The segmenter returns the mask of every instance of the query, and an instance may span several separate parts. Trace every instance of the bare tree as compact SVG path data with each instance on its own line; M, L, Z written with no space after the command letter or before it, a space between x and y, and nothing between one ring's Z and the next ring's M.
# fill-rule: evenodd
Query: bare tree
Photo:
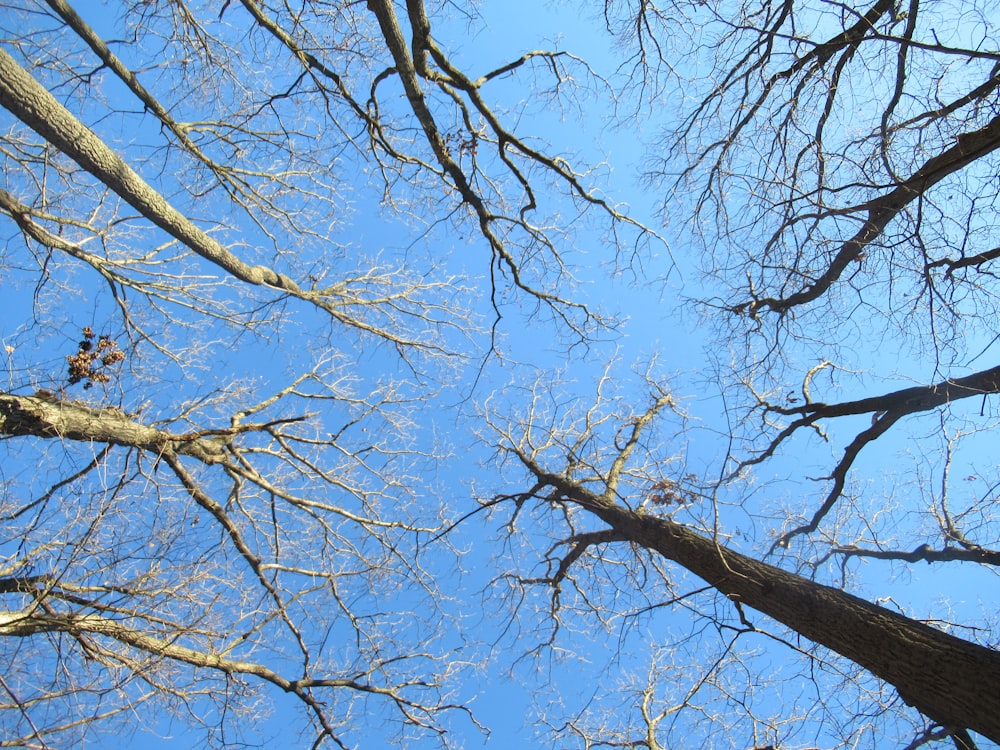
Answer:
M828 322L839 318L835 302L851 310L853 301L870 300L876 309L885 309L876 296L891 288L894 318L900 319L899 306L943 316L939 322L970 312L961 302L963 289L975 288L995 256L981 199L994 169L998 135L995 108L998 58L994 20L988 7L971 1L949 4L895 3L881 0L861 9L840 3L814 7L775 3L705 4L687 21L704 29L713 41L711 84L676 130L675 155L683 166L679 179L699 186L695 208L716 254L719 280L730 278L734 297L724 303L732 312L756 318L771 315L783 318L817 304ZM654 33L685 32L687 27L644 3L633 20L639 47ZM730 217L730 207L738 207L741 218Z
M717 333L707 364L691 366L721 393L724 422L697 434L721 448L717 465L669 472L670 452L714 452L690 438L664 447L644 433L673 399L654 385L654 409L634 412L602 391L590 411L566 416L576 392L545 396L514 418L496 420L503 451L528 473L530 489L485 500L487 506L514 503L513 529L537 520L550 544L536 542L546 575L516 575L517 588L550 587L553 628L558 632L576 606L605 626L610 615L682 608L720 635L719 661L708 655L683 688L658 682L670 669L654 663L649 683L636 689L631 728L605 719L550 724L595 746L655 747L708 725L720 731L719 745L784 745L794 732L750 698L758 685L752 656L733 659L732 645L764 630L743 611L749 606L787 627L767 635L806 657L793 682L817 686L803 721L826 726L847 747L871 731L911 748L941 742L974 748L976 732L997 742L997 699L977 686L996 675L996 621L983 613L936 616L936 623L968 635L962 638L850 595L861 560L891 562L865 578L933 563L975 563L990 576L997 563L995 462L989 440L995 433L995 270L998 26L992 6L978 2L908 3L877 2L859 9L843 3L729 2L603 3L605 25L631 56L625 65L644 113L664 108L664 137L653 152L650 181L666 191L664 214L694 231L706 281L690 293ZM729 599L698 606L703 590L694 582L687 593L656 556L674 561ZM828 669L841 676L834 690L873 695L861 710L832 699L831 684L816 676ZM720 677L716 664L748 677L735 688ZM927 719L903 720L899 700L918 709ZM784 610L781 596L794 590L804 595ZM914 457L900 464L899 438ZM776 700L798 708L798 699L784 692ZM691 104L671 119L678 99ZM942 705L960 695L963 708ZM619 637L623 651L637 642Z
M767 466L787 455L793 435L803 452L831 442L836 458L817 479L822 495L812 506L799 505L780 521L783 531L772 550L806 534L823 534L819 560L828 552L914 561L974 560L992 566L995 538L985 505L994 485L987 477L985 495L960 490L955 481L980 471L963 472L979 438L995 427L996 368L988 362L995 346L995 189L1000 39L992 7L977 2L927 3L876 2L860 8L846 4L708 3L689 8L674 4L606 5L606 12L630 21L613 29L636 50L636 74L650 81L664 82L665 60L656 54L697 28L702 45L691 45L714 72L685 91L694 104L672 127L656 178L671 189L667 213L690 216L706 251L709 285L700 297L733 360L718 370L734 441L723 477L766 476ZM877 440L923 435L933 475L940 485L917 511L930 520L931 532L897 520L913 537L882 539L863 523L866 511L853 488L866 454L878 451ZM869 460L890 461L884 452Z
M606 721L587 728L572 722L557 727L560 733L580 735L593 746L666 747L681 727L688 733L690 718L674 716L686 710L697 715L693 722L712 726L718 746L732 746L742 734L777 742L779 720L757 718L754 700L717 715L708 708L727 692L719 672L749 672L748 689L762 686L749 663L742 661L737 641L759 640L762 635L810 655L808 660L828 661L832 651L895 688L901 701L931 720L928 739L953 738L958 747L973 747L970 730L996 742L1000 737L996 708L1000 655L994 648L955 635L816 580L733 550L720 517L721 487L702 484L665 450L679 447L674 440L664 440L661 422L678 408L672 393L654 384L650 407L634 412L615 391L610 373L599 382L597 400L583 413L565 393L553 397L551 380L537 386L534 399L515 416L490 415L489 419L499 438L500 467L526 474L530 488L484 499L486 509L511 508L508 527L532 536L543 522L552 542L540 561L544 575L512 574L509 579L525 601L530 589L549 589L550 647L571 617L581 616L594 623L639 618L659 609L682 608L720 633L725 643L718 655L690 665L668 640L658 662L689 664L672 678L658 665L649 683L641 687L631 714L637 720L612 741ZM891 700L875 709L858 705L859 715L896 713ZM748 610L756 610L785 628L772 632ZM972 559L965 555L935 557L915 554L906 560ZM984 551L974 561L995 566L997 553ZM722 595L709 606L697 604L707 591ZM800 638L824 648L817 651L793 646ZM822 724L819 708L800 720ZM809 683L815 664L795 679ZM682 570L674 571L657 560L674 562ZM709 586L689 582L685 570Z
M309 710L318 736L342 745L351 732L350 705L385 701L405 724L434 728L443 705L433 677L449 670L417 635L421 628L434 628L434 582L421 571L416 544L439 523L433 515L407 518L402 469L409 451L402 433L387 421L405 416L391 390L355 399L343 375L316 370L266 398L233 412L223 425L209 415L235 396L229 391L161 420L46 393L2 396L0 433L27 446L17 462L64 466L62 479L10 475L3 506L8 554L1 579L5 607L0 631L21 668L5 677L5 709L6 744L45 745L88 721L126 716L149 701L204 722L219 745L235 738L222 716L255 707L240 696L253 691L255 682L267 683L297 698ZM397 631L407 609L372 610L371 592L399 588L424 604L408 637ZM329 639L355 645L338 659L327 653ZM215 701L218 714L206 714L206 704ZM60 667L45 677L54 655ZM310 622L315 617L327 624L318 630ZM36 717L53 717L57 721L43 725ZM329 421L340 411L340 426Z
M307 746L448 742L456 726L479 732L470 673L485 639L499 662L540 665L533 686L542 694L559 659L595 643L617 672L538 704L538 727L583 747L859 746L871 735L909 747L1000 741L996 624L987 616L926 616L871 593L861 562L902 568L959 562L996 570L995 460L984 470L975 450L996 431L997 368L978 360L994 350L999 42L988 2L843 4L746 1L597 3L595 36L609 34L619 55L607 77L568 51L518 47L486 65L449 37L478 23L473 5L416 0L352 2L123 2L112 22L63 0L31 0L0 10L0 138L3 289L14 313L3 332L9 382L0 391L0 434L5 452L0 545L0 648L13 668L0 677L1 745L73 745L159 717L193 726L214 746L257 741L252 728L283 693L300 709L296 740ZM539 119L566 105L630 128L636 111L663 127L648 182L665 192L664 215L705 281L685 287L717 336L706 358L684 352L694 387L718 389L720 410L699 430L654 375L627 389L614 364L599 377L596 399L546 371L526 388L497 386L499 372L520 384L528 368L502 354L506 320L531 321L584 383L619 320L573 276L651 267L645 248L660 238L602 192L603 154L546 145ZM467 405L486 395L485 443L499 450L498 494L479 490ZM910 486L867 470L868 458L905 433L918 457ZM497 533L483 634L465 630L485 529ZM476 484L480 506L465 508L454 475ZM574 253L578 238L607 250L597 261Z
M441 637L452 630L433 569L454 570L447 541L437 541L432 565L424 564L423 547L441 531L447 504L423 497L446 448L412 412L427 408L465 360L488 361L505 309L525 298L570 341L589 341L608 321L570 297L569 235L552 217L568 208L640 243L653 235L607 201L565 155L528 139L490 98L490 89L528 70L553 90L600 84L580 60L560 52L528 51L492 70L464 73L434 39L424 6L408 3L405 31L391 3L308 3L296 12L283 3L125 3L111 24L85 8L53 0L3 8L0 18L0 103L2 109L0 212L7 218L3 274L11 310L23 317L3 332L10 378L0 397L0 428L6 452L0 568L0 641L10 664L0 689L5 745L55 746L130 726L134 716L169 716L198 726L213 745L228 745L263 715L268 696L287 692L305 709L304 744L346 746L377 730L382 740L443 739L450 710L469 716L446 677L463 666ZM366 232L350 221L351 201L409 237L382 248L391 231ZM448 258L457 243L484 247L478 264ZM484 306L468 265L487 278ZM492 322L493 334L479 341L482 318Z

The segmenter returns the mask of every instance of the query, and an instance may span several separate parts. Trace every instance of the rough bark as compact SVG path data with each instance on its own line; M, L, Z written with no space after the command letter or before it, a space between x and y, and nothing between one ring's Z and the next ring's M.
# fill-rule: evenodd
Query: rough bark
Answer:
M684 566L739 604L751 607L793 629L797 633L844 656L896 687L903 700L945 727L969 729L1000 742L1000 652L954 636L837 589L829 587L737 553L672 522L656 518L624 517L616 523L628 526L633 540Z
M542 481L554 487L570 501L583 506L609 524L620 537L664 556L700 577L740 606L750 607L791 628L800 635L846 657L895 687L903 700L946 728L971 730L1000 742L1000 652L971 642L856 597L741 554L672 521L631 511L603 496L597 496L555 475L542 475Z
M225 460L226 438L230 431L176 435L139 423L119 409L111 407L97 408L51 396L23 396L0 393L0 435L64 439L126 446L144 449L160 455L168 454L187 455L209 465Z

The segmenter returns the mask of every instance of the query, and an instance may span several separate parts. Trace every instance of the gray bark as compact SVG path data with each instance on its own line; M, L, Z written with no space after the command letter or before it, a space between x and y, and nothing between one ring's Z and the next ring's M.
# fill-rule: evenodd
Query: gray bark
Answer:
M200 434L177 435L142 424L115 407L95 408L68 400L62 400L49 396L41 397L0 394L0 435L25 437L54 438L134 447L150 451L158 455L168 454L189 456L207 464L219 463L226 458L226 445L224 437L211 437Z
M290 279L264 266L252 266L244 262L198 227L174 207L104 143L100 137L76 118L4 50L0 48L0 104L25 124L103 183L156 225L199 255L244 282L281 288L300 295L298 286Z

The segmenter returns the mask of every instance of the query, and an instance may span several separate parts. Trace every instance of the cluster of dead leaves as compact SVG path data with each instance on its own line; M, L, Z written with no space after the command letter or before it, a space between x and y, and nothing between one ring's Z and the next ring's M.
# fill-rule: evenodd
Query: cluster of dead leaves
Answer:
M125 355L114 340L104 335L99 336L95 343L95 334L89 325L82 329L82 339L78 344L78 352L66 357L68 364L68 379L71 386L83 381L85 389L89 389L96 383L108 383L111 379L108 369L125 360Z

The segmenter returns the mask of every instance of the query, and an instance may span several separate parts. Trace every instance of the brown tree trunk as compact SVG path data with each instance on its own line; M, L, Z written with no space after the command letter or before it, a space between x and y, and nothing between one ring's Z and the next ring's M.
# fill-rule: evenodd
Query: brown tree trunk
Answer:
M829 587L743 555L668 520L637 514L622 507L593 509L622 536L681 565L739 604L752 608L784 624L801 635L848 658L895 687L902 699L942 726L953 729L968 728L1000 743L1000 652L954 636L834 588Z

